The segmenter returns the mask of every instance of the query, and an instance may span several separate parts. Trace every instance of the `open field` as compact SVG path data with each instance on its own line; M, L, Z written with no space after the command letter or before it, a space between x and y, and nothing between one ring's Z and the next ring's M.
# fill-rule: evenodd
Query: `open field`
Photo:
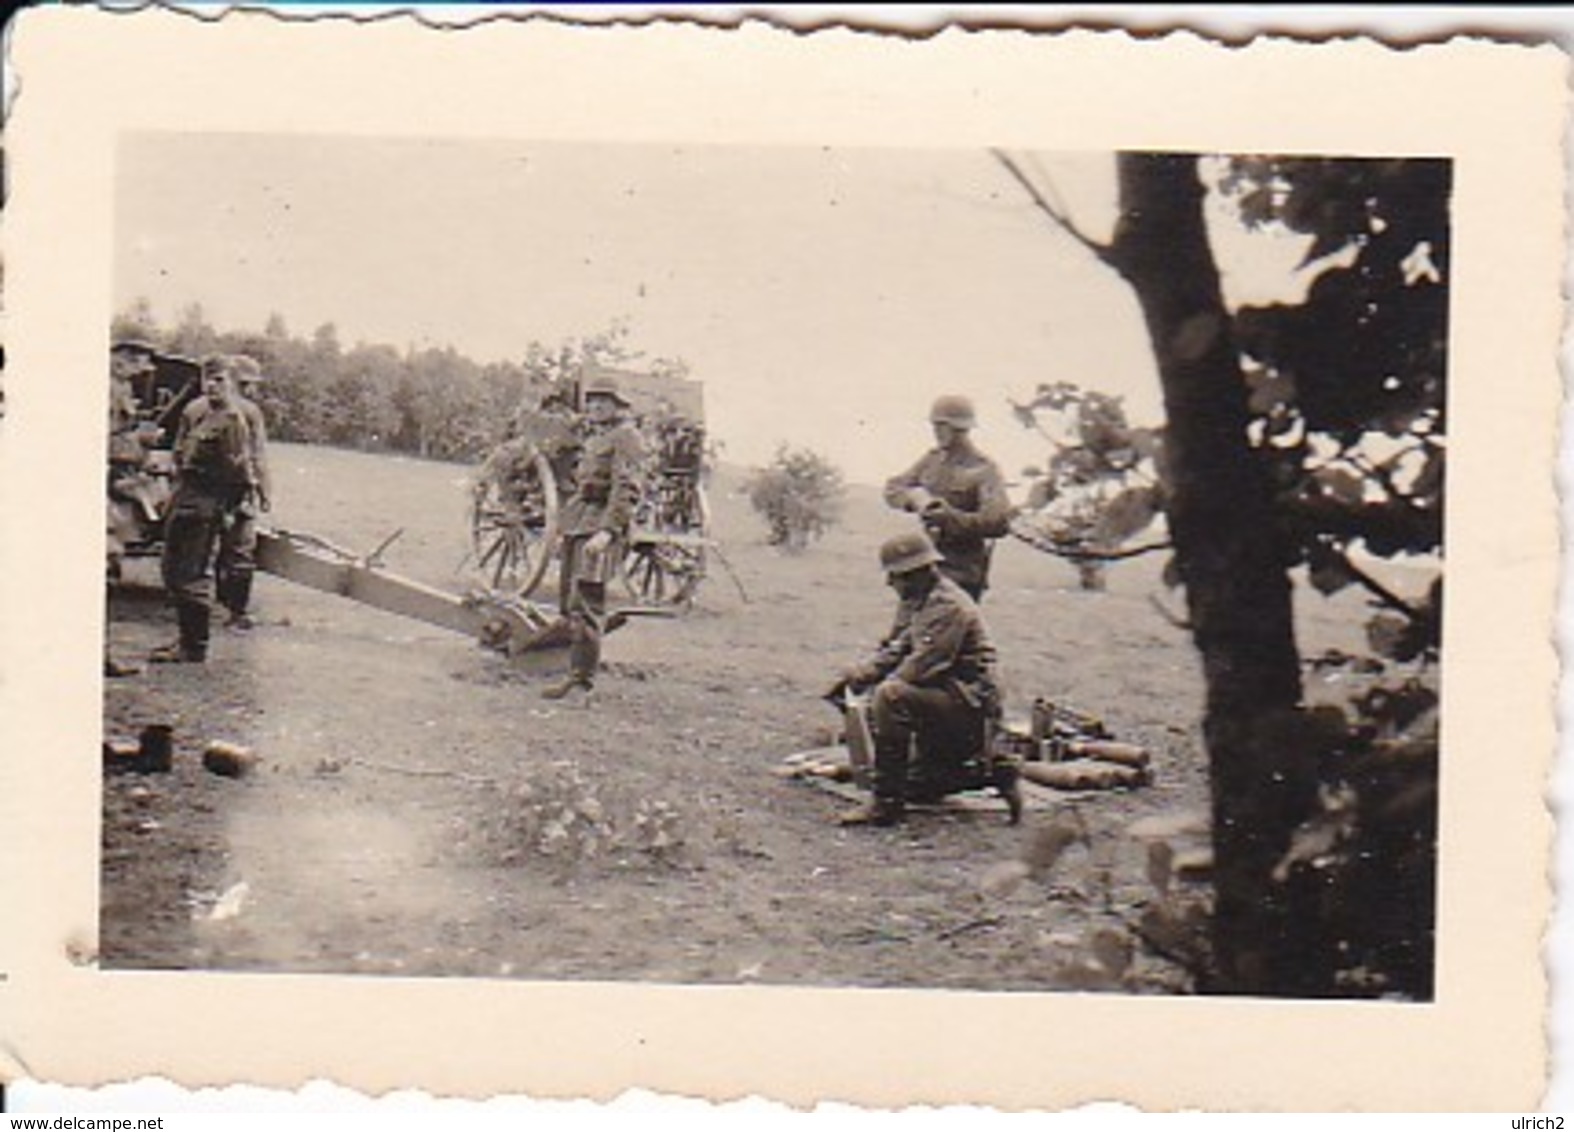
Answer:
M874 561L878 542L910 520L884 508L873 488L852 488L843 524L801 556L770 549L733 473L720 472L710 489L715 533L748 598L716 567L691 614L675 621L638 621L607 639L606 672L589 707L545 703L536 684L467 639L260 576L257 629L245 634L218 630L208 665L158 667L106 685L106 737L131 737L148 721L174 724L177 754L171 775L105 777L102 954L106 966L724 983L1040 990L1074 986L1096 940L1125 935L1153 896L1144 844L1126 833L1135 820L1204 812L1207 789L1197 731L1201 687L1190 639L1156 612L1150 598L1181 608L1157 581L1160 562L1140 560L1113 570L1107 593L1079 592L1072 568L1011 541L1001 544L985 609L1000 648L1011 716L1042 694L1102 715L1117 735L1153 751L1155 783L1133 792L1065 795L1012 829L1000 810L919 813L898 831L840 830L832 820L843 803L816 789L772 775L787 754L826 742L838 722L818 694L886 630L893 602ZM277 444L274 524L367 551L403 527L385 559L389 568L452 591L465 588L464 467ZM135 657L173 633L152 562L138 562L112 603L111 642L117 656ZM1301 629L1303 654L1359 646L1362 605L1353 595L1331 603L1312 595ZM203 772L200 751L214 738L253 746L263 760L253 776L229 781ZM1179 966L1141 952L1119 983L1127 991L1180 992L1190 984ZM1089 833L1049 870L1024 867L1074 810Z

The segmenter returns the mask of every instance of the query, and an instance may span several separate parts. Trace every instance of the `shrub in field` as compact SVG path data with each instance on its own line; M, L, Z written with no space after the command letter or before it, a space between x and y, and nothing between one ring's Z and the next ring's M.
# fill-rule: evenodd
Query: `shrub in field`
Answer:
M793 449L782 444L770 466L755 472L748 484L749 499L754 509L768 524L768 544L796 551L803 550L839 520L845 492L842 473L822 456L806 449Z

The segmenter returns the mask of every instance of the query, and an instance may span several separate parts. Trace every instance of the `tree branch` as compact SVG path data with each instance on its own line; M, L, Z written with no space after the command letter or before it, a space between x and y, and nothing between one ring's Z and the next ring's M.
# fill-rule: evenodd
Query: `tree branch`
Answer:
M1094 241L1078 229L1062 211L1056 209L1026 175L1015 161L1002 150L991 148L990 153L1022 187L1036 207L1059 228L1102 262L1111 264L1111 247Z
M1378 599L1379 604L1403 615L1412 622L1423 623L1430 619L1429 613L1412 605L1394 593L1353 563L1341 548L1320 542L1315 545L1320 552L1337 558L1340 566L1357 583Z
M1083 548L1074 548L1061 545L1048 538L1013 525L1008 531L1013 537L1042 552L1073 561L1118 561L1173 548L1173 543L1168 540L1117 550L1101 551Z

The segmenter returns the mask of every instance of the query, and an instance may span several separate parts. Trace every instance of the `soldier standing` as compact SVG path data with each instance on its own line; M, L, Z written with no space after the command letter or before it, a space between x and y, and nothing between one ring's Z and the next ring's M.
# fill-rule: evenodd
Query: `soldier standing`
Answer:
M993 540L1007 534L1012 509L998 465L974 446L970 434L977 422L972 402L962 396L946 395L935 400L929 416L937 444L906 471L888 480L883 495L889 506L918 514L942 558L940 570L978 602L987 588Z
M113 345L111 353L108 416L108 473L109 527L108 568L111 581L119 577L124 542L136 528L137 518L128 512L142 511L145 506L139 483L146 456L146 435L139 416L139 403L134 384L137 377L153 368L150 347L124 342Z
M137 484L145 458L145 434L139 419L139 404L134 385L135 377L152 369L151 348L138 343L119 342L111 349L108 409L108 506L106 539L107 577L111 582L120 578L125 538L137 521L126 513L143 505ZM138 674L139 667L116 660L109 651L107 624L103 658L103 676L117 678Z
M621 418L629 405L613 378L602 376L588 380L583 393L589 429L576 463L573 493L561 511L562 544L559 583L559 606L570 631L570 671L564 680L542 691L546 699L562 699L576 690L591 691L599 662L608 583L626 546L628 531L639 496L638 475L642 444L636 431Z
M163 663L202 663L207 656L214 591L210 570L220 538L256 487L248 423L236 400L230 362L222 357L207 359L202 372L202 395L187 406L181 416L174 444L176 487L166 528L162 565L164 583L177 612L179 640L154 652L150 659Z
M216 593L219 602L227 611L226 625L245 631L253 626L249 610L255 567L257 539L257 514L271 509L271 483L266 456L267 432L263 413L256 400L256 390L264 378L258 361L247 355L237 354L226 359L236 388L234 403L246 420L250 444L249 455L253 472L253 490L236 510L221 532L215 568Z
M1022 802L1015 764L994 761L988 749L988 725L999 713L995 650L976 602L937 568L942 558L926 534L915 532L892 537L880 548L880 562L899 601L892 629L870 659L845 671L833 694L869 692L874 747L872 800L840 817L842 824L888 826L902 821L907 800L933 800L960 789L992 784L1007 801L1012 823L1020 820Z

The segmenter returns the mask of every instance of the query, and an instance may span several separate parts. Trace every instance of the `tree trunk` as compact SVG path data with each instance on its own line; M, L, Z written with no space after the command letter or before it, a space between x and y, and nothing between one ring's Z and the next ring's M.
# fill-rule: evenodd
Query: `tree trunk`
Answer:
M1124 154L1118 158L1121 216L1108 258L1136 290L1155 353L1167 416L1163 461L1168 473L1168 515L1195 642L1200 653L1206 685L1204 735L1209 757L1215 861L1214 969L1204 988L1216 993L1315 994L1319 963L1308 961L1318 933L1296 922L1285 892L1270 876L1296 826L1310 813L1315 793L1315 765L1299 736L1300 669L1293 628L1290 588L1266 480L1249 447L1246 387L1206 230L1197 158L1190 155Z

